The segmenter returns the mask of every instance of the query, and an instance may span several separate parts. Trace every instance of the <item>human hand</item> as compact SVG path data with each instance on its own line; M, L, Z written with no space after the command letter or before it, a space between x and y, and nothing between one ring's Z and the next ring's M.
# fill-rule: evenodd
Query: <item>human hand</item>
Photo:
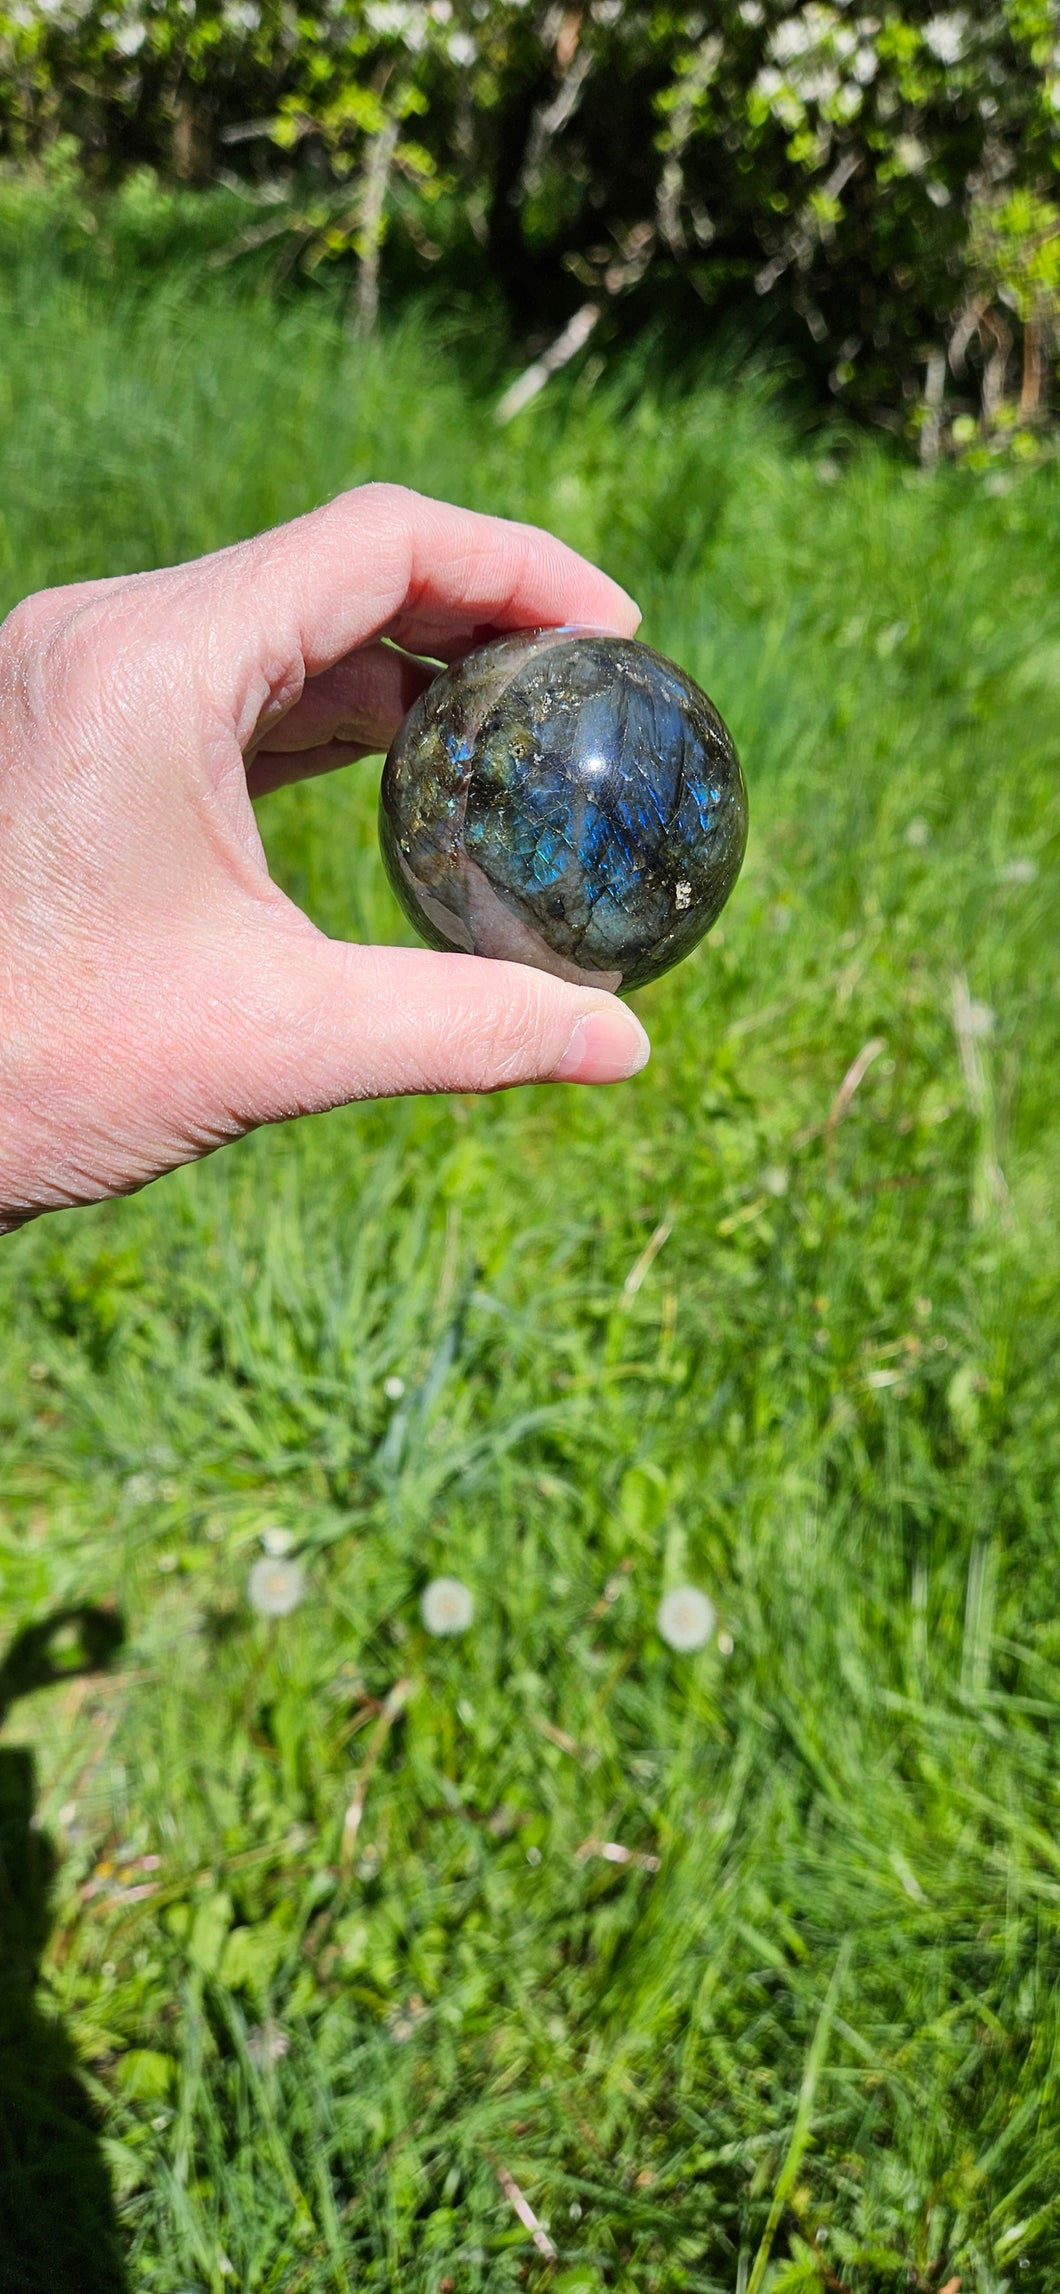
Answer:
M643 1066L649 1046L638 1021L614 998L517 965L402 948L370 948L327 939L270 879L250 797L384 748L430 673L413 655L449 659L505 629L579 621L632 635L638 612L618 587L549 535L381 485L364 487L282 528L184 566L44 592L16 607L0 632L0 1230L49 1209L123 1193L262 1124L353 1100L418 1091L481 1091L542 1079L612 1082Z

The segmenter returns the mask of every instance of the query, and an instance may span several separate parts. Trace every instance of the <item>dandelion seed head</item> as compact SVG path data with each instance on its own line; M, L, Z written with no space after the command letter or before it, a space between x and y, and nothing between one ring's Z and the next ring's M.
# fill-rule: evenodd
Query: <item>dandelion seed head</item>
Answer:
M294 1542L293 1532L281 1525L270 1525L260 1533L260 1542L264 1552L271 1558L282 1558L289 1553Z
M437 1637L445 1637L463 1633L471 1624L474 1613L473 1596L468 1586L455 1577L442 1576L432 1580L425 1589L421 1601L422 1621L428 1632Z
M925 847L930 840L930 828L928 822L919 816L910 820L905 831L905 840L908 846L917 849Z
M251 1606L261 1615L268 1618L280 1618L292 1612L302 1601L305 1591L304 1569L297 1560L266 1556L255 1563L248 1574L247 1596Z
M1008 884L1021 885L1034 882L1038 874L1038 863L1031 855L1022 855L1013 858L1003 866L1000 872L1001 881Z
M399 1402L405 1394L405 1380L397 1374L388 1375L383 1384L383 1393L390 1402Z
M278 2024L270 2019L261 2025L252 2027L247 2034L247 2051L256 2067L264 2068L285 2058L289 2052L290 2042L288 2035Z
M661 1600L657 1614L657 1624L660 1635L671 1648L680 1653L691 1653L703 1647L712 1636L716 1621L716 1612L710 1599L698 1588L686 1585L672 1589Z

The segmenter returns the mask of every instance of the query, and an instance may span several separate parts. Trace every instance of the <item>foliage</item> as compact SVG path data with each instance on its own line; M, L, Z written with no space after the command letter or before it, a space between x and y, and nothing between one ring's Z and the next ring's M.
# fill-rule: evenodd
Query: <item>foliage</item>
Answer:
M24 0L0 9L0 113L11 152L37 153L58 133L73 132L89 164L112 171L143 160L200 181L238 171L264 209L246 243L275 239L313 264L354 253L361 262L361 322L374 319L380 261L389 221L396 269L446 264L499 283L522 330L545 338L586 305L602 333L632 333L661 311L687 351L727 322L771 335L843 404L899 430L914 427L926 397L935 445L942 430L938 376L952 338L956 416L976 405L988 434L1022 355L1021 419L1034 425L1048 412L1059 315L1055 282L1044 281L1029 314L1016 288L1001 323L967 314L984 270L1032 271L1060 159L1060 15L1056 0L969 0L951 10L920 0L879 8L866 0L725 0L709 12L687 0L586 0L566 7L522 0L336 0L310 11L285 0L122 0Z
M1060 327L1060 206L1023 188L981 210L974 219L970 243L971 293L950 345L951 364L962 365L969 342L976 336L989 353L984 360L982 429L986 437L1035 420L1043 411L1047 390L1047 365ZM1007 397L1012 368L1013 317L1022 336L1022 379L1017 402Z
M84 2259L61 2275L75 2218L101 2223L97 2285L117 2294L103 2185L120 2211L130 2291L495 2293L732 2294L733 2288L1050 2294L1058 2269L1057 1491L1060 1484L1055 968L1058 469L939 470L930 483L872 451L801 445L754 389L659 395L639 365L576 379L500 433L438 338L413 322L344 344L324 308L163 279L105 284L38 245L0 289L4 594L204 549L376 474L548 522L637 588L649 635L700 674L736 729L749 775L753 836L742 886L705 949L641 999L656 1054L634 1086L364 1108L257 1136L127 1202L28 1228L2 1247L0 1565L7 1632L57 1618L50 1687L18 1651L0 1768L9 1843L0 1921L10 1986L13 1870L45 1969L0 2070L5 2129L19 2062L58 2097L32 2178L0 2153L0 2223L15 2227L21 2286L97 2294ZM388 938L401 929L375 854L372 767L266 799L259 818L279 876L329 930ZM667 1651L654 1629L661 1591L684 1580L709 1593L726 1637L691 1659ZM247 1603L247 1571L279 1527L307 1574L302 1605L270 1626ZM453 1572L473 1588L475 1623L459 1640L431 1640L418 1615L425 1580ZM110 1618L111 1667L91 1673L71 1638L76 1604ZM547 2227L554 2265L515 2212L501 2169Z

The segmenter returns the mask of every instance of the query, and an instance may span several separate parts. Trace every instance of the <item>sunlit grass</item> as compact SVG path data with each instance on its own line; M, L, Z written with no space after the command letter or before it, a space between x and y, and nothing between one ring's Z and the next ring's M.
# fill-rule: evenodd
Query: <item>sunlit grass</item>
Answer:
M345 343L326 309L236 299L229 278L108 284L34 261L0 287L4 593L198 552L376 475L554 526L638 591L649 637L705 680L742 747L753 810L748 867L721 927L693 961L638 999L656 1056L632 1086L361 1109L259 1136L127 1203L45 1222L4 1243L0 1580L9 1635L69 1604L117 1604L127 1635L107 1674L73 1676L13 1701L6 1742L36 1746L39 1824L58 1852L40 2009L61 2019L99 2108L135 2288L710 2290L1054 2287L1057 2267L1060 1610L1055 967L1060 497L1054 472L1019 476L1004 493L793 435L757 386L668 401L632 370L548 397L504 434L415 318L366 351ZM399 936L374 844L374 767L267 799L259 815L278 876L330 931ZM4 2190L32 2286L90 2287L13 2145ZM656 1628L663 1595L692 1584L717 1608L718 1634L697 1654L668 1648ZM262 1552L302 1564L298 1606L261 1616L246 1591ZM424 1587L452 1576L472 1594L473 1622L443 1639L423 1628Z

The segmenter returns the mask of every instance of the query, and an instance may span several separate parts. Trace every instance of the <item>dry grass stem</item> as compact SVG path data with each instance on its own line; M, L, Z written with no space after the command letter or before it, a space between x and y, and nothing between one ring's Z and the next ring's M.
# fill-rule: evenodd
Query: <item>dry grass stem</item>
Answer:
M353 1793L345 1812L340 1847L340 1864L347 1866L352 1861L363 1816L370 1782L394 1724L406 1705L413 1686L411 1678L402 1678L395 1683L386 1697L369 1741Z

